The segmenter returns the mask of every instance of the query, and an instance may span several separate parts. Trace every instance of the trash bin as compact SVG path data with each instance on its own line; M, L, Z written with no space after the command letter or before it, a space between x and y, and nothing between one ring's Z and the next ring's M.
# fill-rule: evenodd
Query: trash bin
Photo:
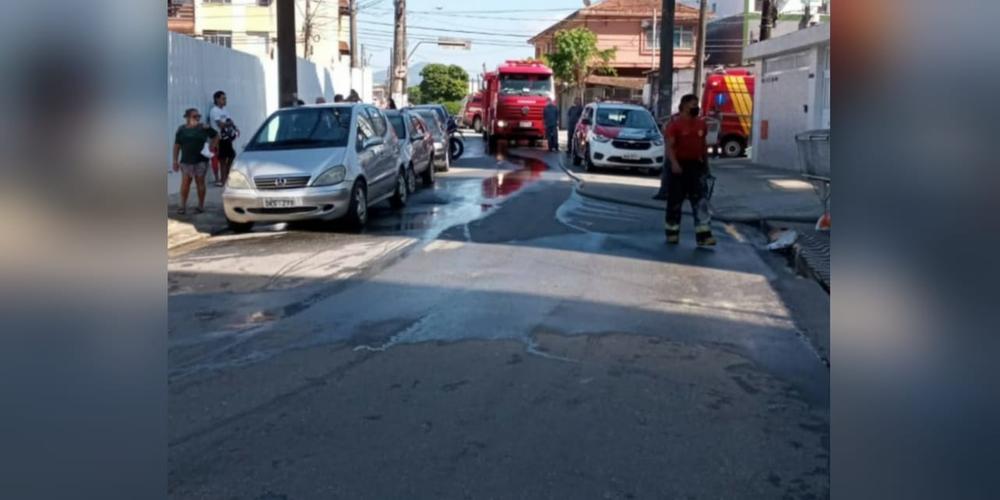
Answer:
M830 129L818 129L803 132L796 134L795 138L799 155L799 167L803 177L812 182L816 191L824 206L824 214L817 223L817 230L828 230L830 225L831 172L830 157Z
M830 129L819 129L802 132L796 135L795 139L797 144L799 156L799 167L804 176L808 178L829 182L831 177L830 166Z

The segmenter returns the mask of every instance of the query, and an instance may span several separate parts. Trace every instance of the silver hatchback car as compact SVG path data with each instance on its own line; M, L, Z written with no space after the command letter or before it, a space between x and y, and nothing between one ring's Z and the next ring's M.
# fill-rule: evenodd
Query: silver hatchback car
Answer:
M359 230L367 223L369 207L388 198L397 209L405 205L408 194L405 175L399 154L398 140L387 119L377 108L360 102L281 109L272 114L263 124L234 163L223 194L224 209L230 228L236 232L249 231L255 222L276 222L315 219L331 220L346 217L351 226Z

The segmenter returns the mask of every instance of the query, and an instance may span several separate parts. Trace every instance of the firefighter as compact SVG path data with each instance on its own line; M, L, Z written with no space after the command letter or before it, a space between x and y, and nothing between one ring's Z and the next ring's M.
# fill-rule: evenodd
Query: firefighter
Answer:
M710 218L707 195L708 170L706 137L707 127L705 120L699 116L698 98L693 94L687 94L681 98L678 114L671 118L666 124L664 134L667 139L670 171L667 181L667 197L665 221L665 231L668 244L679 244L682 207L685 198L690 202L694 219L696 240L698 247L710 247L716 244L710 228Z
M568 142L567 153L572 159L574 150L575 142L574 136L576 127L582 114L582 101L580 97L576 97L574 100L574 104L569 108L567 116L567 130Z
M548 151L558 151L558 136L559 114L559 110L554 101L550 98L543 111L543 118Z

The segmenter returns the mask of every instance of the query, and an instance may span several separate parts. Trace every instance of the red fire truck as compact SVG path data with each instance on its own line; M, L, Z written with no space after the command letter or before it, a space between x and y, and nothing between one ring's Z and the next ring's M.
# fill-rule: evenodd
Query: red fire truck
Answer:
M701 108L705 117L714 118L721 122L717 144L723 156L730 157L742 156L750 143L755 79L747 69L718 69L708 75L706 79Z
M537 143L544 138L543 110L549 100L555 98L552 70L540 62L528 60L522 61L510 60L498 66L497 70L484 74L483 103L484 116L483 123L483 137L489 153L495 153L498 140L509 140L527 139Z

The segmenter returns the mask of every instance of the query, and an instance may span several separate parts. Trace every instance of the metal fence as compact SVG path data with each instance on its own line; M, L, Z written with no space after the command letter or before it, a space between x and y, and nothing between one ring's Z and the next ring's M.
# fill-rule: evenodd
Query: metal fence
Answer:
M795 136L799 157L799 167L804 177L812 182L827 211L829 211L831 188L830 129L817 129L799 133Z

